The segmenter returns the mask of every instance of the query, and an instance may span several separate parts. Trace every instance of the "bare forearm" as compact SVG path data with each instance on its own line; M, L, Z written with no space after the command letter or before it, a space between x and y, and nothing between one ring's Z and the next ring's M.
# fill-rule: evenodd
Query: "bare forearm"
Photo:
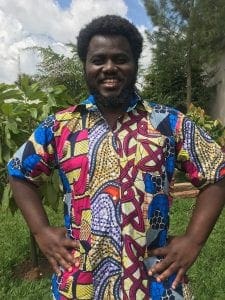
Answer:
M9 179L13 192L15 200L23 215L41 250L48 259L53 269L56 273L60 274L60 266L69 270L71 269L75 262L74 258L71 252L71 249L79 249L79 243L70 239L66 238L66 229L64 228L53 227L49 226L49 222L41 201L37 188L30 183L26 181L20 180L10 177Z
M21 180L11 177L10 176L9 180L13 193L15 201L17 205L21 211L31 231L34 235L43 228L49 225L49 222L47 216L43 207L42 202L37 189L34 185L26 181Z
M186 234L196 243L203 246L213 228L219 215L220 215L225 203L225 178L219 182L213 185L206 187L200 194L197 199L195 208L187 229Z

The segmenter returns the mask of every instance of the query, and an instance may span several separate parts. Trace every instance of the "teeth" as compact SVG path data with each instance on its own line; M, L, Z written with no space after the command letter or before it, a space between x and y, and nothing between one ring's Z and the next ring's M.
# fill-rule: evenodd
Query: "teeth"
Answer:
M114 78L113 78L109 78L102 81L107 82L117 82L119 80Z
M114 79L109 79L102 81L106 84L117 84L118 82L118 80Z

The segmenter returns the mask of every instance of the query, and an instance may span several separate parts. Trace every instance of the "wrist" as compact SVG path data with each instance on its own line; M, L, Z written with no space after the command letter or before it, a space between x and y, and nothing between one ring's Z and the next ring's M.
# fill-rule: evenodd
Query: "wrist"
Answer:
M187 231L184 235L189 241L192 244L201 249L204 245L205 243L205 239L201 238L199 235L191 233Z
M31 232L35 237L50 229L51 227L49 223L45 224L44 224L40 226L37 226L39 227L32 230L31 231Z

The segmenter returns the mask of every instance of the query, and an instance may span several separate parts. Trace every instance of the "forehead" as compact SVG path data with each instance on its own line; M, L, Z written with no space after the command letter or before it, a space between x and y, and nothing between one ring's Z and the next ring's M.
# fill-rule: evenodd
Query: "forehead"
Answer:
M133 56L132 51L130 45L128 41L124 36L118 35L106 36L100 35L96 35L91 38L88 48L87 55L87 56L98 55L96 54L101 54L116 53L114 52L120 53L124 53L130 56Z

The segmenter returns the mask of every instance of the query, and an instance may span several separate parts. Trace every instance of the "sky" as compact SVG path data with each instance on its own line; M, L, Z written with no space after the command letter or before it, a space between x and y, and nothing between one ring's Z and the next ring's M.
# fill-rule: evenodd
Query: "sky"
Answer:
M40 62L40 58L31 48L35 46L47 47L49 46L58 53L66 55L70 55L69 51L65 44L71 42L76 44L76 37L82 27L96 17L107 14L116 14L121 16L127 18L136 25L144 37L144 48L141 60L141 64L145 66L149 65L151 58L151 46L147 40L144 32L146 29L151 30L152 28L149 17L147 16L143 5L142 0L115 0L111 1L105 0L9 0L0 0L0 82L13 83L17 78L19 73L33 74L36 72L38 62Z

